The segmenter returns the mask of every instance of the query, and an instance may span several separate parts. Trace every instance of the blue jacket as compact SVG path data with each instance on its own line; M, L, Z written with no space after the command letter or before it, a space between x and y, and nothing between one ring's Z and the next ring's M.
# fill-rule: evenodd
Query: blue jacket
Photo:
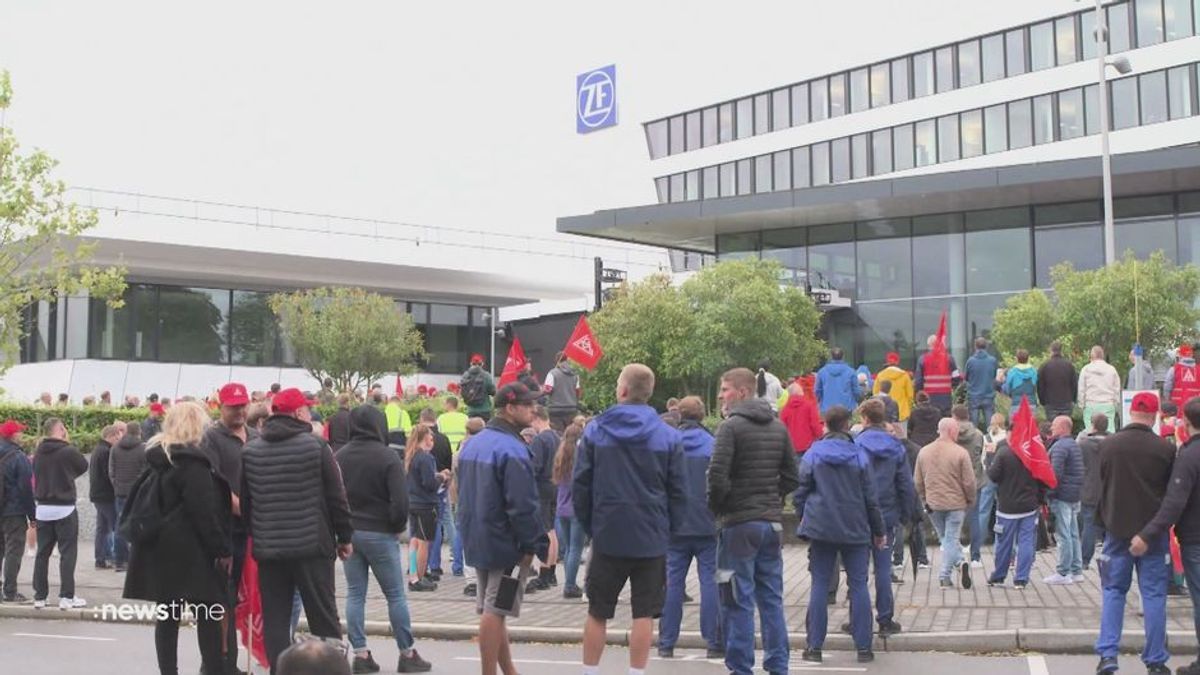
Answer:
M436 460L430 452L419 451L413 457L407 476L407 486L410 510L423 510L436 509L438 505L438 488L442 485L437 473L437 465Z
M1012 398L1013 402L1012 410L1014 415L1020 404L1021 396L1027 396L1030 404L1034 409L1038 405L1037 384L1037 370L1028 364L1018 364L1008 369L1005 382L1003 386L1003 392Z
M502 419L496 418L481 432L460 448L458 459L458 494L457 521L467 563L472 566L489 570L506 570L515 566L524 555L537 553L546 543L539 511L539 499L529 452L517 429Z
M617 404L598 416L587 426L578 446L575 462L572 495L576 518L593 541L593 550L609 556L647 558L665 555L670 536L680 531L686 511L687 497L681 434L663 422L654 408L641 404Z
M802 457L800 468L800 486L794 496L795 511L801 521L796 535L806 539L837 544L870 545L873 536L883 536L885 532L884 520L877 500L866 453L862 452L846 434L832 433L813 445Z
M701 424L693 420L683 420L679 428L682 437L684 470L686 481L687 505L678 530L672 534L679 537L715 537L716 533L715 517L707 504L707 474L715 442L713 435Z
M969 400L974 401L995 399L995 381L998 363L996 358L985 350L977 350L972 356L967 359L965 366L965 377L967 381L967 394Z
M907 522L911 519L915 493L913 478L907 462L906 448L902 442L884 430L876 427L867 427L855 439L855 445L866 453L879 506L886 526L889 530L900 522Z
M1068 435L1059 438L1050 446L1049 453L1051 465L1058 482L1055 489L1048 491L1047 496L1052 499L1068 502L1080 502L1081 498L1085 472L1082 451L1073 436Z
M4 480L4 503L0 505L0 516L24 516L31 521L35 515L35 505L32 481L33 471L30 463L21 448L7 440L0 438L0 466L4 467L0 475L0 480Z
M857 384L856 371L841 360L830 360L818 371L815 386L815 393L820 405L820 410L823 414L831 407L835 405L841 405L853 411L859 398L859 389Z

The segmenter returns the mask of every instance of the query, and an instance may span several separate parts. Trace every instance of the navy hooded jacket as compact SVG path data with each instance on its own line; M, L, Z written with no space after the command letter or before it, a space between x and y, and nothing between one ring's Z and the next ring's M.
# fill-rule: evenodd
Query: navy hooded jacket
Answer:
M707 472L713 452L715 440L713 436L705 427L695 420L683 420L679 427L682 438L684 471L686 478L687 506L678 530L672 534L678 537L715 537L716 533L715 517L707 505Z
M529 452L517 429L503 419L494 418L484 430L461 448L458 458L458 493L457 520L467 564L487 570L507 570L515 566L524 555L537 553L545 539L544 529L538 513L539 499Z
M800 485L794 496L795 511L801 522L796 535L805 539L836 544L869 545L875 536L885 536L884 520L877 500L866 453L860 450L847 434L834 432L819 440L803 455L799 469Z
M651 558L665 555L670 536L679 531L688 506L681 434L664 423L654 409L645 404L617 404L598 416L587 426L577 449L572 494L576 517L593 541L593 551L616 557Z
M915 490L912 474L909 468L904 443L879 427L867 427L855 439L855 444L866 453L879 507L882 513L885 525L889 530L900 522L908 522L911 518L911 507L914 502Z
M0 516L23 516L32 521L35 514L35 504L32 480L33 472L31 464L20 447L5 439L0 438L0 478L5 484L5 500L0 506Z

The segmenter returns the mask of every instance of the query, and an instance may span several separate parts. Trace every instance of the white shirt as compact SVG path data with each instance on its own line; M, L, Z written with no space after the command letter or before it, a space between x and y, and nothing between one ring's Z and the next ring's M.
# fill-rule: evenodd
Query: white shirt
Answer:
M35 516L38 521L55 521L63 519L71 515L76 509L75 505L60 505L38 504L36 506Z

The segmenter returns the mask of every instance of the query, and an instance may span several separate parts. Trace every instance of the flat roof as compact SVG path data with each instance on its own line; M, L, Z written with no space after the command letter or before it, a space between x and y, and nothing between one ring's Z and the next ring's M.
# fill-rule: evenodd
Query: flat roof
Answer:
M1079 158L871 180L742 196L601 210L592 214L561 217L556 221L559 232L715 254L715 235L933 214L1102 198L1101 164L1096 156ZM1200 189L1200 144L1117 155L1112 156L1114 196L1118 197Z

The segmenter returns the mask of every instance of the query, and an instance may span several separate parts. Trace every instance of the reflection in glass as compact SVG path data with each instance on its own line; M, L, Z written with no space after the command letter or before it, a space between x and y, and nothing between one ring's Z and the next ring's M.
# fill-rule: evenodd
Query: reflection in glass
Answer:
M960 157L958 115L950 115L938 118L937 122L938 128L937 148L938 148L938 162L947 162L956 160Z
M697 110L686 115L686 146L689 151L701 148L700 114Z
M1169 120L1167 102L1167 84L1165 71L1157 71L1139 76L1140 82L1140 93L1141 125L1147 125Z
M861 323L857 331L859 336L857 341L861 346L861 356L864 362L870 364L882 364L888 352L895 352L900 356L902 364L912 364L914 357L914 346L912 333L913 317L912 301L869 302L857 305L856 312Z
M806 146L804 147L796 148L792 150L792 174L793 184L795 188L805 188L811 186L810 165L810 148Z
M670 202L680 202L685 200L684 176L681 172L670 176Z
M761 155L754 158L755 172L755 193L761 193L772 191L772 155Z
M707 147L717 144L718 140L718 132L717 107L710 107L702 110L702 146Z
M872 175L879 175L889 173L893 170L892 159L892 134L890 129L872 132Z
M669 200L669 179L666 177L660 177L655 179L656 192L659 203L667 203Z
M1028 72L1028 67L1026 60L1026 33L1023 27L1009 31L1005 34L1006 48L1007 77L1011 77Z
M794 127L809 122L809 92L808 84L800 84L792 87L791 91L792 109L792 117L791 122Z
M1053 142L1054 138L1053 95L1036 96L1033 101L1034 143L1038 145Z
M700 191L700 178L698 169L686 172L685 177L685 200L697 200L701 198Z
M650 155L653 160L666 155L668 149L668 129L666 120L659 120L646 125L645 129Z
M1164 14L1166 33L1166 41L1184 38L1193 34L1192 9L1193 0L1164 0Z
M754 108L753 99L749 98L745 98L736 101L736 135L737 139L741 139L751 137L754 133Z
M975 40L959 44L957 49L958 57L958 87L964 87L979 84L981 76L980 51L980 42Z
M717 234L716 239L717 253L719 260L744 259L759 259L759 233L755 232L743 233Z
M910 89L909 62L907 58L903 58L892 61L890 69L891 73L892 93L892 100L897 103L909 100L911 96Z
M1163 21L1161 0L1135 0L1135 6L1137 33L1137 44L1139 48L1161 43L1163 39Z
M870 88L868 70L864 68L850 72L850 103L852 112L859 112L869 108L870 96Z
M778 261L782 267L780 282L802 288L807 277L806 228L787 229L767 230L762 232L762 259Z
M964 298L940 298L914 301L914 320L915 352L918 357L927 351L927 338L937 332L940 319L944 311L947 317L948 348L958 367L963 367L965 363L967 346L965 334Z
M228 363L227 338L227 325L230 309L230 291L218 289L181 288L162 286L159 294L158 321L159 339L158 360L172 362L197 363Z
M790 89L781 89L773 92L771 97L772 113L771 131L777 131L791 126L791 114Z
M669 142L670 154L677 154L685 151L684 117L682 115L669 118Z
M853 228L847 225L810 227L810 245L808 249L808 262L810 281L815 286L829 286L839 291L842 297L854 299L856 295L856 274L855 245L852 240Z
M937 129L934 120L927 120L916 123L915 146L916 166L926 166L937 162Z
M1030 48L1030 70L1035 71L1054 67L1056 50L1054 39L1054 28L1051 20L1031 26L1029 30Z
M932 52L923 52L912 56L913 70L913 97L917 98L933 94L935 90L934 83L934 65Z
M1132 33L1130 23L1130 11L1128 2L1123 2L1107 7L1109 36L1109 53L1114 54L1129 50L1132 46Z
M860 231L857 243L857 268L858 296L860 300L912 297L912 270L910 264L910 232L908 220L860 223L858 227ZM863 232L873 226L877 228L877 232Z
M830 145L831 150L832 182L836 183L848 181L851 175L850 160L850 148L849 139L843 137L832 141Z
M871 107L878 107L887 105L891 102L890 95L890 86L889 67L886 63L871 66L870 73L870 89Z
M982 38L982 78L985 83L1005 78L1005 66L1004 37L1001 33Z
M768 133L770 130L770 100L769 95L764 93L754 97L754 132L756 135Z
M1169 100L1170 104L1169 115L1172 120L1191 116L1195 114L1195 109L1193 99L1193 89L1191 73L1193 67L1189 65L1170 69L1167 74L1168 78Z
M962 150L961 154L964 159L977 156L983 154L983 130L982 111L978 110L961 113L961 142Z
M1080 28L1079 37L1082 50L1082 57L1084 61L1096 58L1097 52L1096 48L1095 23L1095 10L1090 11L1086 11L1079 15L1080 19Z
M1003 104L985 108L984 113L985 148L987 154L1008 150L1007 135L1007 107Z
M1112 129L1117 130L1138 126L1139 118L1139 102L1136 76L1110 81L1110 90L1112 98Z
M718 139L720 143L731 142L734 138L734 108L732 103L723 103L718 108L718 124L719 130Z
M96 359L116 359L127 360L132 359L130 321L132 313L131 290L127 290L124 295L125 303L121 308L111 308L104 300L90 299L89 324L89 340L88 357Z
M428 369L433 372L455 372L468 357L467 350L468 332L468 306L430 304L430 321L426 329L426 348L428 352Z
M817 121L829 118L829 97L827 80L823 79L810 82L810 99L811 121Z
M829 101L830 117L837 117L845 114L847 109L846 102L846 74L843 73L829 77Z
M1055 23L1055 35L1058 66L1074 63L1077 59L1076 48L1077 44L1074 15L1058 19Z
M961 214L946 214L944 215L918 217L913 219L913 229L914 237L912 245L913 295L917 297L956 294L962 294L965 289L965 246Z
M791 189L791 151L785 150L773 154L773 189L777 191Z
M812 185L816 186L825 185L830 182L829 149L829 143L823 142L811 145Z
M1004 307L1011 294L995 294L983 296L971 296L966 299L967 305L967 344L971 346L976 338L982 337L991 342L994 317L995 312Z
M940 93L953 90L955 87L955 82L954 51L953 47L943 47L935 51L936 81L936 91Z
M1029 217L1028 208L1015 208L965 213L966 234L967 280L966 289L968 293L978 293L1029 289L1032 281Z
M867 177L869 174L869 159L868 138L868 134L859 134L851 137L852 175L855 179Z
M1036 206L1034 212L1035 228L1034 232L1037 263L1035 282L1038 287L1047 288L1051 286L1050 268L1062 262L1071 261L1077 270L1097 269L1103 265L1103 238L1100 223L1102 218L1100 203L1095 201Z
M1084 135L1083 102L1083 92L1082 88L1078 88L1058 93L1059 140L1067 140L1079 137Z
M1027 147L1033 143L1031 102L1029 99L1008 103L1009 133L1009 149L1017 149Z
M1084 86L1084 98L1086 134L1091 135L1099 133L1100 128L1099 117L1099 103L1098 96L1099 86L1096 84Z
M1171 216L1154 218L1130 219L1119 219L1115 224L1115 248L1118 258L1122 258L1126 251L1132 251L1138 259L1148 259L1153 252L1160 250L1164 252L1168 260L1175 260L1177 255L1175 219Z
M269 304L271 294L252 291L239 291L233 291L232 322L232 360L234 365L261 366L280 365L280 344L282 337L278 321Z
M716 198L720 195L719 186L719 169L715 165L702 169L702 194L704 199L712 199Z
M745 159L737 161L737 195L747 195L752 193L754 186L752 177L753 167L751 159Z
M894 148L893 156L894 170L899 171L914 168L915 149L914 128L911 124L898 126L893 128Z
M719 165L720 196L725 197L736 195L736 169L733 161Z

